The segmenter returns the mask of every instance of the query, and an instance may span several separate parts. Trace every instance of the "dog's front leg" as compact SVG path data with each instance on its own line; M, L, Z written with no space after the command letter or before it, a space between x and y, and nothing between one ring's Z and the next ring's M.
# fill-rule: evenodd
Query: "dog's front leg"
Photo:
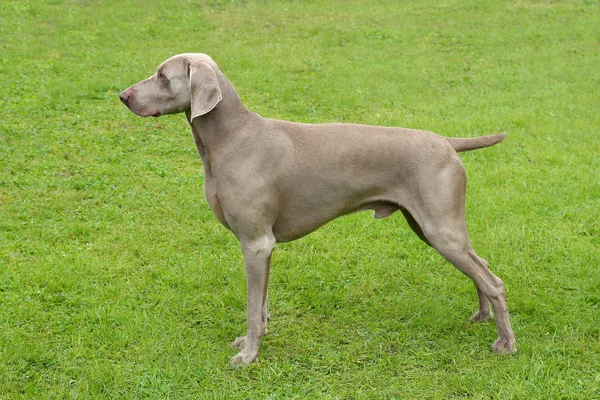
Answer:
M267 310L267 294L269 273L271 256L275 243L275 239L270 235L266 235L255 240L241 240L242 249L246 268L247 278L247 335L243 337L239 337L233 342L232 346L241 350L237 355L232 358L232 365L236 366L241 365L246 365L257 359L261 337L266 334L267 330L268 311Z

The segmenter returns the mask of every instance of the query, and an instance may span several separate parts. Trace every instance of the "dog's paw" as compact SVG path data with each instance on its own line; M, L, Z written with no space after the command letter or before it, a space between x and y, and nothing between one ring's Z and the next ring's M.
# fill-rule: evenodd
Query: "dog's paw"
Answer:
M241 351L244 349L246 340L246 336L241 336L243 337L238 337L231 343L231 347L235 349L237 349Z
M254 361L258 358L258 352L248 352L244 349L231 359L231 364L233 367L246 366Z
M499 337L493 345L492 348L494 352L504 355L513 354L517 353L516 343L514 338L509 338Z
M470 318L470 322L472 323L476 323L489 321L493 319L493 315L492 315L491 311L483 312L479 310Z

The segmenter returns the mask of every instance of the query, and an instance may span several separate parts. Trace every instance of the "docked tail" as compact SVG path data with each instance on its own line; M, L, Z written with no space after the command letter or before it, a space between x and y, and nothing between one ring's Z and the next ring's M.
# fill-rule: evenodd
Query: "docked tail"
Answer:
M473 150L486 147L491 146L502 141L506 136L505 132L504 134L497 134L491 135L472 138L446 138L453 148L458 152Z

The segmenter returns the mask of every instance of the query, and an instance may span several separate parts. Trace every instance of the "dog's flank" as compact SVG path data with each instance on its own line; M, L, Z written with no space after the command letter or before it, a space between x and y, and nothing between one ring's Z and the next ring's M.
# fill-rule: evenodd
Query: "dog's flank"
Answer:
M204 167L206 200L219 221L236 235L241 245L247 274L247 335L236 339L233 345L241 351L231 360L234 365L245 365L257 359L261 338L267 331L268 314L267 292L271 255L276 243L300 238L341 215L360 210L375 210L375 218L383 218L400 209L415 233L475 283L480 307L470 320L474 322L492 319L491 304L495 312L498 338L492 347L495 352L516 353L515 338L510 324L503 281L489 270L487 262L475 253L468 238L464 211L466 174L457 152L490 146L501 141L504 134L465 139L443 137L431 132L409 129L347 124L302 124L263 118L247 109L230 83L210 57L204 54L180 54L162 63L153 76L123 91L119 96L132 112L143 117L179 113L185 113Z

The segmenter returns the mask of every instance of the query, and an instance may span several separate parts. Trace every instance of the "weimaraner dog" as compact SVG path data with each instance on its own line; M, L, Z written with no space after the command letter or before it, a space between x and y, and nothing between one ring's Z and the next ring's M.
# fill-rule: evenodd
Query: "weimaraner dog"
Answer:
M271 255L276 243L294 240L306 235L339 216L362 210L374 210L374 218L384 218L399 210L403 213L409 225L424 242L433 247L459 270L475 282L480 309L472 316L471 322L491 320L490 301L494 309L499 337L492 347L495 352L506 354L516 352L516 343L509 319L503 282L489 270L488 263L474 252L469 241L464 212L466 174L457 152L491 146L503 140L504 134L470 138L446 138L427 131L398 128L336 123L328 124L303 124L263 118L245 107L231 84L209 55L188 53L174 56L161 64L154 75L124 90L119 97L132 112L141 117L185 113L205 171L205 195L210 208L220 223L235 234L241 245L247 276L247 335L236 339L232 345L241 351L232 359L232 365L245 365L257 360L261 337L266 334L269 317L267 295Z

